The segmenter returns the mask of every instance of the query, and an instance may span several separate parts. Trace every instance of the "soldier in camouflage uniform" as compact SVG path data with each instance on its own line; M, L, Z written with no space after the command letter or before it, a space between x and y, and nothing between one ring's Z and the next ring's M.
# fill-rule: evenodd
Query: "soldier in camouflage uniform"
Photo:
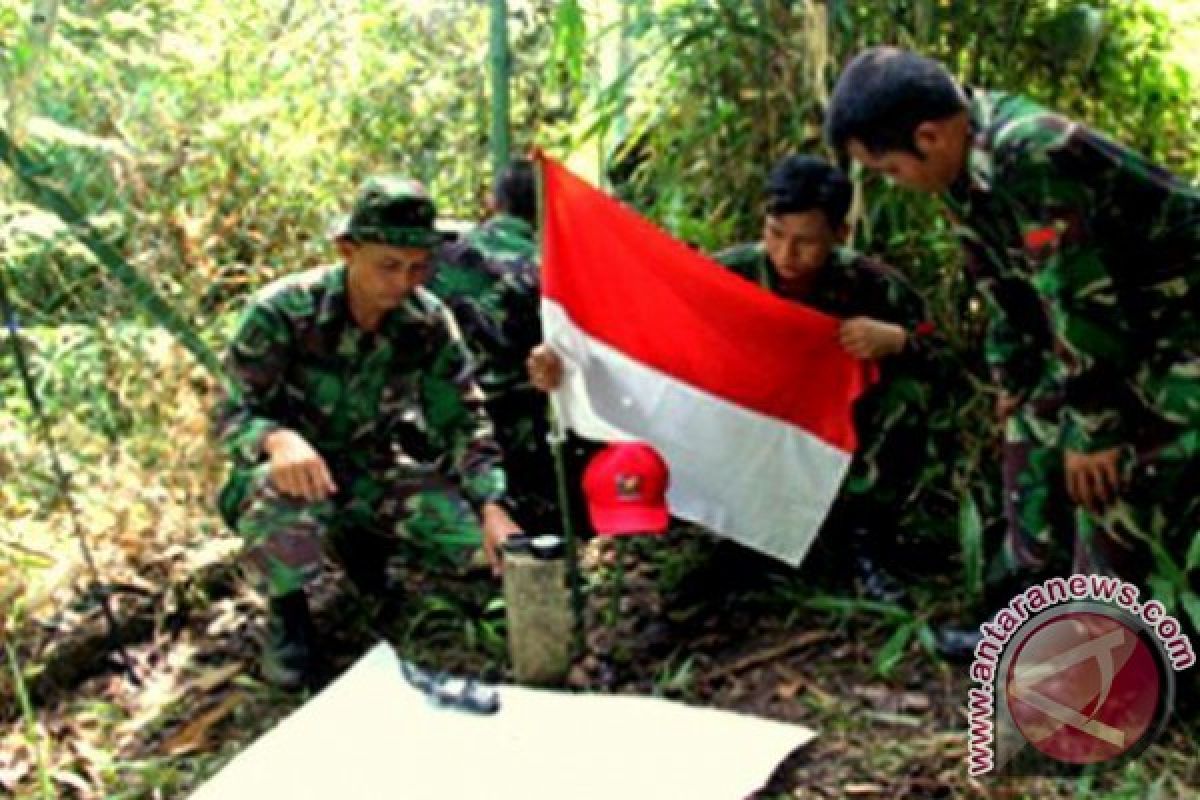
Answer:
M924 300L897 270L879 261L859 254L844 244L848 231L845 220L853 196L850 182L838 169L815 157L790 155L776 163L767 178L763 241L731 248L716 254L714 258L735 272L780 296L843 320L840 335L842 346L856 358L878 360L881 380L855 405L855 419L860 443L838 499L824 528L840 539L848 535L863 590L874 599L899 599L901 585L883 569L881 562L894 555L895 523L912 493L926 455L928 432L923 423L928 417L939 348Z
M992 287L1014 286L1038 300L1049 336L1016 351L1043 357L1034 384L1013 387L1036 403L1039 394L1054 396L1047 431L1060 449L1066 491L1080 510L1079 533L1097 568L1146 586L1149 581L1166 602L1180 599L1193 618L1200 615L1196 573L1186 564L1200 521L1200 337L1200 191L1104 136L1016 95L963 89L939 63L895 48L875 48L857 56L840 78L829 110L828 133L835 146L907 187L940 194L975 240L975 266ZM990 306L1000 333L1029 337L1013 306L994 296ZM1170 587L1159 579L1173 572L1183 576Z
M999 277L987 268L988 251L975 231L962 224L951 210L969 274L989 308L983 353L999 391L995 413L1000 427L1005 534L998 555L988 576L990 590L1001 604L1019 590L1010 584L1039 580L1040 576L1062 575L1067 570L1089 574L1101 569L1097 556L1088 546L1090 537L1080 536L1076 510L1068 495L1059 440L1058 416L1064 396L1053 377L1052 350L1054 337L1040 300L1028 282Z
M493 216L438 253L436 270L427 286L455 313L467 344L479 364L478 381L485 394L487 411L495 426L509 483L508 492L517 518L527 530L553 530L560 524L553 461L548 445L547 399L530 385L524 363L531 349L541 341L535 221L536 201L533 166L527 159L513 161L498 178L492 198Z
M480 544L480 526L449 490L453 485L480 514L483 546L494 568L498 567L496 547L517 528L504 509L505 477L470 361L450 312L419 283L427 278L436 241L434 206L420 184L384 175L364 182L351 212L334 233L341 264L286 277L258 292L241 322L226 358L233 387L218 409L217 436L232 461L232 470L218 501L224 518L247 541L248 559L265 584L270 602L264 672L270 680L293 687L309 677L314 655L312 626L303 586L320 564L323 541L334 539L352 574L373 590L384 587L384 543L399 538L414 554L453 560Z

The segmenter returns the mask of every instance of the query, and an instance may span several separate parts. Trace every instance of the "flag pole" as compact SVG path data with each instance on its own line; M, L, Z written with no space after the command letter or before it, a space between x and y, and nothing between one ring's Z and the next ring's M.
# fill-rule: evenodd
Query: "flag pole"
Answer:
M571 513L569 492L562 446L566 439L560 417L552 400L547 412L550 420L551 431L548 437L554 461L559 504L562 520L567 579L574 622L574 637L573 650L576 655L582 654L584 642L584 602L579 564L579 547Z
M574 640L571 647L575 656L581 655L584 648L584 601L579 560L579 545L574 526L566 468L563 453L563 443L567 440L557 397L551 392L546 412L549 425L548 439L554 464L557 491L563 534L566 572L573 618ZM535 184L536 188L539 237L544 237L544 158L540 149L535 149L532 155L537 167Z

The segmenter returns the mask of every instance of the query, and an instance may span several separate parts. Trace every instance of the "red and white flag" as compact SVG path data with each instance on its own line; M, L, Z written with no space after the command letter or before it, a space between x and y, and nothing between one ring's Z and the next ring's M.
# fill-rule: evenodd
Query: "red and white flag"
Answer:
M782 299L733 274L658 228L543 155L542 312L545 339L567 361L567 376L554 401L564 423L588 439L639 439L656 447L670 466L668 500L672 513L795 566L806 554L838 491L856 446L851 406L872 379L862 363L847 355L837 343L837 320Z

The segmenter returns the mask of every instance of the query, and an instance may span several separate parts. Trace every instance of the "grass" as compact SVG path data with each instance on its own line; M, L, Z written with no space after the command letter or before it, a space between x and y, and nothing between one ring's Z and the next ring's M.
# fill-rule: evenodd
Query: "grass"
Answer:
M56 797L52 784L47 764L48 758L47 754L48 740L38 726L38 720L29 696L17 654L12 645L6 642L5 648L12 678L12 685L16 694L24 727L24 734L27 745L34 751L40 797L46 800Z

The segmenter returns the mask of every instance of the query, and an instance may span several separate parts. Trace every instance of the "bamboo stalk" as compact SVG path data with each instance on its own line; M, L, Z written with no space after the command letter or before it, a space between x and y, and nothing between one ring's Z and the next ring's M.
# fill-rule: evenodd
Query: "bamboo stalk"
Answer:
M510 161L510 121L509 92L511 59L508 46L507 25L507 0L492 0L491 8L489 60L491 67L492 108L491 119L491 142L493 174L498 177Z

